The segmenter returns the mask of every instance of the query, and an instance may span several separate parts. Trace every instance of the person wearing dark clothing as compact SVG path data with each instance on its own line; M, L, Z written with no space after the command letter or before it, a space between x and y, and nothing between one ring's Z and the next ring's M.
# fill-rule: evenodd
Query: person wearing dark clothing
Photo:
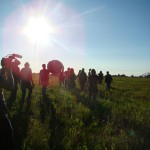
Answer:
M70 70L70 68L68 68L66 72L65 70L65 88L68 88L69 82Z
M9 65L6 67L2 67L0 70L0 149L3 150L14 150L13 135L13 130L11 124L11 123L8 118L7 111L5 103L4 93L3 95L2 89L9 90L7 91L12 91L14 88L14 80L12 74L12 72Z
M59 76L59 84L60 88L62 84L63 86L64 84L65 77L64 70L62 69Z
M12 68L12 73L14 80L14 88L11 92L9 99L9 105L13 105L12 104L16 99L17 95L18 85L20 82L20 69L18 65L20 64L20 61L16 60L13 65Z
M106 88L109 92L111 84L112 80L112 76L110 75L108 71L107 72L107 73L105 77Z
M91 74L91 69L89 69L88 76L88 78Z
M91 100L91 97L94 101L95 100L98 92L98 87L97 83L98 77L96 74L96 73L95 69L92 69L91 71L91 75L89 76L87 85L88 87L89 93L89 97Z
M39 78L39 86L41 83L42 87L42 95L45 96L47 87L49 83L49 72L47 68L46 70L46 65L44 64L42 65L43 69L41 71L40 69Z
M80 89L82 93L85 89L85 87L87 80L87 76L85 72L84 73L84 68L83 68L80 73L78 77L79 79Z
M76 84L75 85L76 76L74 72L74 69L72 68L70 69L69 82L69 89L71 92L75 92L74 91Z
M81 71L80 69L78 72L77 78L78 77L79 78Z
M101 70L98 75L98 83L101 84L103 79L103 74Z
M34 86L33 80L32 77L32 72L31 68L29 68L30 66L28 62L26 62L25 65L25 67L21 69L21 88L22 92L21 101L21 108L23 105L26 93L26 89L28 89L29 92L28 93L27 104L30 105L31 103L31 98L32 90Z

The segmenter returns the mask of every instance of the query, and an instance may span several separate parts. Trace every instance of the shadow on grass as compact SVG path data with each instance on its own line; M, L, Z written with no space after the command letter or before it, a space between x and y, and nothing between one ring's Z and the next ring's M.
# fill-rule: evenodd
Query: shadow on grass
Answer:
M28 130L29 119L30 115L30 111L27 107L26 110L23 112L20 111L20 110L15 114L13 116L11 120L13 128L14 134L14 139L16 150L20 150L23 149L24 141L26 138Z
M91 117L95 116L95 117L99 118L100 122L105 122L109 120L111 116L111 108L106 105L103 104L103 100L98 101L96 100L90 99L84 95L79 94L77 95L76 95L78 103L79 102L80 102L91 110L92 114L91 113ZM89 118L88 118L89 120L91 119ZM88 124L88 119L87 122Z
M45 122L47 118L48 115L49 123L49 130L50 134L49 141L49 147L51 150L55 150L59 149L63 150L64 148L63 143L62 145L62 141L64 137L64 123L62 118L58 118L60 117L56 114L56 110L52 101L46 96L45 96L40 103L40 108L41 108L40 112L41 120L42 123L46 123Z

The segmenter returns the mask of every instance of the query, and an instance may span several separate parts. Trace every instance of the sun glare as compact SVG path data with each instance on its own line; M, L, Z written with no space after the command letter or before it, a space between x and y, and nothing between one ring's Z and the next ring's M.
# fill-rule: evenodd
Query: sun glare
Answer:
M36 17L38 18L30 18L26 27L25 28L25 33L28 37L33 43L47 43L49 39L50 35L52 31L52 27L50 27L50 25L46 19L41 17Z

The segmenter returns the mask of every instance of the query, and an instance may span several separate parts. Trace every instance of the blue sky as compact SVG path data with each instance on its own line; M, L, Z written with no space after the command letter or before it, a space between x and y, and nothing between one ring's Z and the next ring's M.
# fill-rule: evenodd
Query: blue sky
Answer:
M105 75L107 69L112 74L140 75L146 72L150 72L149 65L150 67L150 1L148 0L81 0L33 0L6 0L0 3L0 53L1 57L12 53L17 53L23 56L21 60L22 64L20 69L27 60L30 64L33 72L38 72L41 68L42 63L47 63L51 60L55 59L59 60L64 64L65 68L74 67L76 74L79 69L85 68L86 73L89 68L95 68L98 74L101 69ZM22 33L22 31L31 16L37 16L42 14L50 23L51 27L54 31L49 35L47 43L32 43L27 36Z

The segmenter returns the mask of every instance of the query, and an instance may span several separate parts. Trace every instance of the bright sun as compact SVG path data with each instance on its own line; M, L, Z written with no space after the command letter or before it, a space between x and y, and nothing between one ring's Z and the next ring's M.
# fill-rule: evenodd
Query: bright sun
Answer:
M46 19L41 17L33 17L29 19L27 26L26 26L24 31L25 33L32 42L37 44L42 43L47 43L49 39L50 35L52 31L52 27L50 27L50 25Z

